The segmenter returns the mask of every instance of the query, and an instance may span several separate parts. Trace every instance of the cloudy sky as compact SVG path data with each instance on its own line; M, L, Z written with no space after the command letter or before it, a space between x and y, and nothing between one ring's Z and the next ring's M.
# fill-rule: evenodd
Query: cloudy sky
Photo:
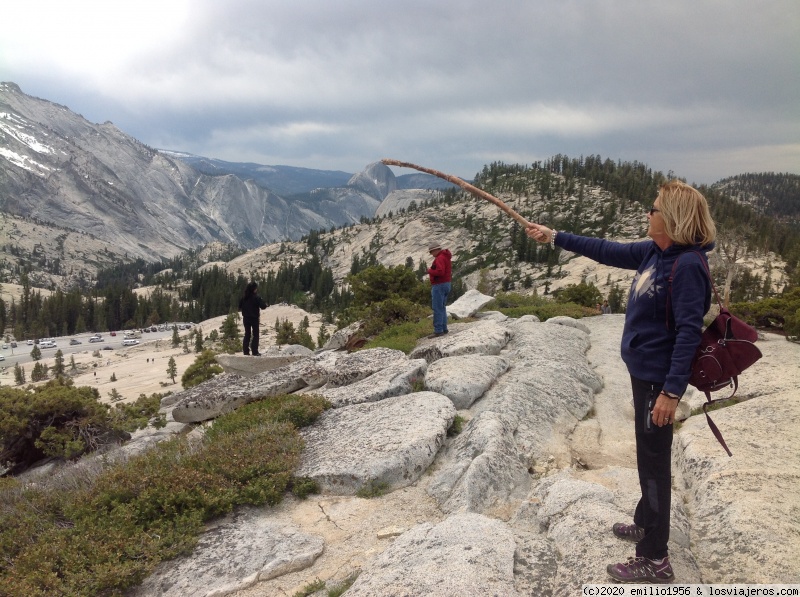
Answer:
M17 0L4 5L0 52L0 80L16 82L25 93L60 103L94 122L109 121L148 145L222 159L355 172L385 156L470 178L489 162L529 163L558 153L637 161L701 184L744 172L800 172L800 5L797 0L417 0L99 0Z

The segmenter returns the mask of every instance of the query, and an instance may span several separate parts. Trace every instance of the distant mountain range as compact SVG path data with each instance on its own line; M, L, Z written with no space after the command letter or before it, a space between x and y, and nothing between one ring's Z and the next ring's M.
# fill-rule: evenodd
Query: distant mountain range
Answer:
M125 134L111 123L93 124L61 105L27 95L14 83L0 83L0 212L79 232L118 247L118 255L154 260L216 241L251 248L275 241L298 238L312 230L349 224L374 215L381 202L399 186L392 171L378 162L355 174L290 167L232 163L173 151L158 151ZM400 183L440 188L444 181L425 175L409 175Z
M14 83L0 83L0 282L18 282L23 272L35 286L49 288L78 286L91 289L97 269L137 258L154 261L220 242L238 250L214 249L221 254L260 249L231 263L243 272L266 267L267 254L281 255L281 241L296 241L313 229L320 231L404 214L397 223L336 235L323 258L339 278L345 276L354 258L370 255L387 264L424 259L427 238L446 239L455 249L476 253L475 264L485 265L481 254L503 250L508 242L502 230L493 231L495 238L474 244L486 235L485 226L495 227L496 208L490 207L482 224L472 212L484 203L471 198L445 218L440 204L423 219L417 208L438 203L441 191L454 185L421 172L397 176L379 161L356 173L229 162L176 151L150 148L109 123L93 124L61 105L26 95ZM619 238L640 238L640 213L619 214L626 202L585 180L586 190L579 193L560 188L560 199L537 203L542 213L559 213L563 221L605 222L597 231ZM747 174L717 182L711 187L771 217L796 225L800 211L800 175ZM537 194L553 195L539 183L503 182L493 191L509 200L523 192L532 202ZM500 257L491 260L498 268Z

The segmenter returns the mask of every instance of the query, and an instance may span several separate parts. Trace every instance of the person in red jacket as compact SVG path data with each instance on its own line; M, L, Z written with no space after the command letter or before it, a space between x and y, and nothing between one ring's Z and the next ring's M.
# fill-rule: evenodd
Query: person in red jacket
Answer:
M434 243L429 246L429 253L433 256L434 260L431 266L427 271L430 279L433 315L434 336L438 337L448 333L447 322L446 301L451 288L451 278L452 270L451 261L452 253L446 249L442 249L439 243Z

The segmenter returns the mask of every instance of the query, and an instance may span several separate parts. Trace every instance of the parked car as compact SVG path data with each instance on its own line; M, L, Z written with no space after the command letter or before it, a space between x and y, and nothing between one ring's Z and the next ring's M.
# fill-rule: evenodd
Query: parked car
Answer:
M28 339L27 341L27 345L33 345L34 343L35 342L31 339Z
M16 348L17 346L17 342L13 341L12 341L10 345L11 345L12 348Z
M117 335L115 331L111 331L110 334L110 336L115 336Z
M72 339L71 339L69 344L72 345L79 345L83 343L79 340L74 338Z
M51 340L41 340L39 343L39 347L43 349L46 348L56 348L57 346L55 342Z
M126 338L122 341L123 346L130 346L139 344L139 340L138 340L134 338Z
M2 349L8 349L9 347L10 346L6 343L5 343L3 344L2 345Z
M0 361L1 361L5 360L5 356L1 354L0 355Z
M89 341L90 343L97 342L102 342L103 340L102 336L98 335L95 335L91 337L90 336Z
M107 345L103 347L102 350L112 350L114 349L110 346Z

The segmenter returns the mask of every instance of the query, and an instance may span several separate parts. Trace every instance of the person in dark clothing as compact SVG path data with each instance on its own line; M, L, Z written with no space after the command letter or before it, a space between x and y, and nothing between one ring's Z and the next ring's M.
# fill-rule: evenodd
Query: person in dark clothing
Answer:
M667 549L670 529L671 483L671 451L676 408L688 385L692 360L701 338L704 315L710 307L711 286L706 272L708 251L713 250L716 231L706 200L697 190L677 179L662 185L648 216L650 241L619 243L560 232L533 223L525 230L529 237L588 257L606 265L637 270L629 294L621 345L621 355L630 373L633 397L637 464L641 495L631 524L615 523L611 530L618 538L636 542L635 556L624 563L607 565L607 572L615 581L667 583L675 580ZM679 259L673 276L672 266Z
M259 338L259 330L260 310L266 309L268 305L258 294L258 286L256 282L250 282L245 289L244 296L240 299L239 306L239 310L242 314L244 327L243 354L246 355L261 356L258 350Z
M434 243L429 246L429 253L433 256L434 260L431 266L427 271L431 284L431 290L434 332L433 336L437 337L448 333L447 322L446 302L451 288L452 267L451 262L451 251L442 248L438 243Z

